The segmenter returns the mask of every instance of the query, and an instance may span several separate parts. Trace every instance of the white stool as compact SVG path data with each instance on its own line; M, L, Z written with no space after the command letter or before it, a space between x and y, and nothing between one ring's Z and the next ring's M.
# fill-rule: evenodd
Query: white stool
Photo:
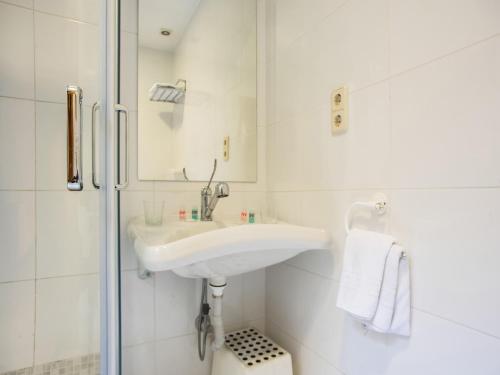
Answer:
M214 353L211 375L293 375L292 366L291 355L285 350L254 328L247 328L226 334L225 339L225 346Z

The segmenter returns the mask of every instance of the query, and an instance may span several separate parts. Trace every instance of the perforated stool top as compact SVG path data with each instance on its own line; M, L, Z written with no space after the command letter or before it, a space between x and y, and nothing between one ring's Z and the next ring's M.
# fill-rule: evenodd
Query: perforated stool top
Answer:
M251 367L270 362L289 353L269 338L254 328L248 328L232 332L226 334L225 339L225 347L229 350L247 367Z

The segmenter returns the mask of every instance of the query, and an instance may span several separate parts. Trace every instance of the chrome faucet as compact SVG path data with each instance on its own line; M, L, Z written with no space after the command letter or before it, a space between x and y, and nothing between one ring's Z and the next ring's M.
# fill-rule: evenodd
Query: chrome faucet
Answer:
M212 221L212 215L218 202L220 198L224 198L229 196L229 185L225 182L220 182L215 185L215 191L212 193L210 186L217 168L217 161L215 158L213 171L209 181L206 187L201 190L201 204L200 221Z

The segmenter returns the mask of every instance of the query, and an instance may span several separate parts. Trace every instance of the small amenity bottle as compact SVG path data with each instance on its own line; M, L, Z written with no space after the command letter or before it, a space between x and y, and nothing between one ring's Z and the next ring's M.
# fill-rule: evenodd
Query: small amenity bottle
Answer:
M193 221L197 221L199 219L198 214L198 209L197 207L193 207L191 213L191 217Z
M179 214L179 220L181 221L185 221L186 219L186 210L184 208L180 208L179 211L178 216Z
M254 224L255 222L255 212L252 210L250 210L248 216L248 221L250 224Z
M248 218L248 214L246 210L247 209L243 209L240 214L240 219L242 223L247 223Z

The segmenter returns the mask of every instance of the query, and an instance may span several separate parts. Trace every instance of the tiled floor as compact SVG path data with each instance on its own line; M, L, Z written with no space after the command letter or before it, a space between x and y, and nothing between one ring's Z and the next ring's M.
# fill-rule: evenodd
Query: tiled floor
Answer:
M1 375L100 375L100 354L90 354L84 356L68 359L60 360L13 371L2 373Z

